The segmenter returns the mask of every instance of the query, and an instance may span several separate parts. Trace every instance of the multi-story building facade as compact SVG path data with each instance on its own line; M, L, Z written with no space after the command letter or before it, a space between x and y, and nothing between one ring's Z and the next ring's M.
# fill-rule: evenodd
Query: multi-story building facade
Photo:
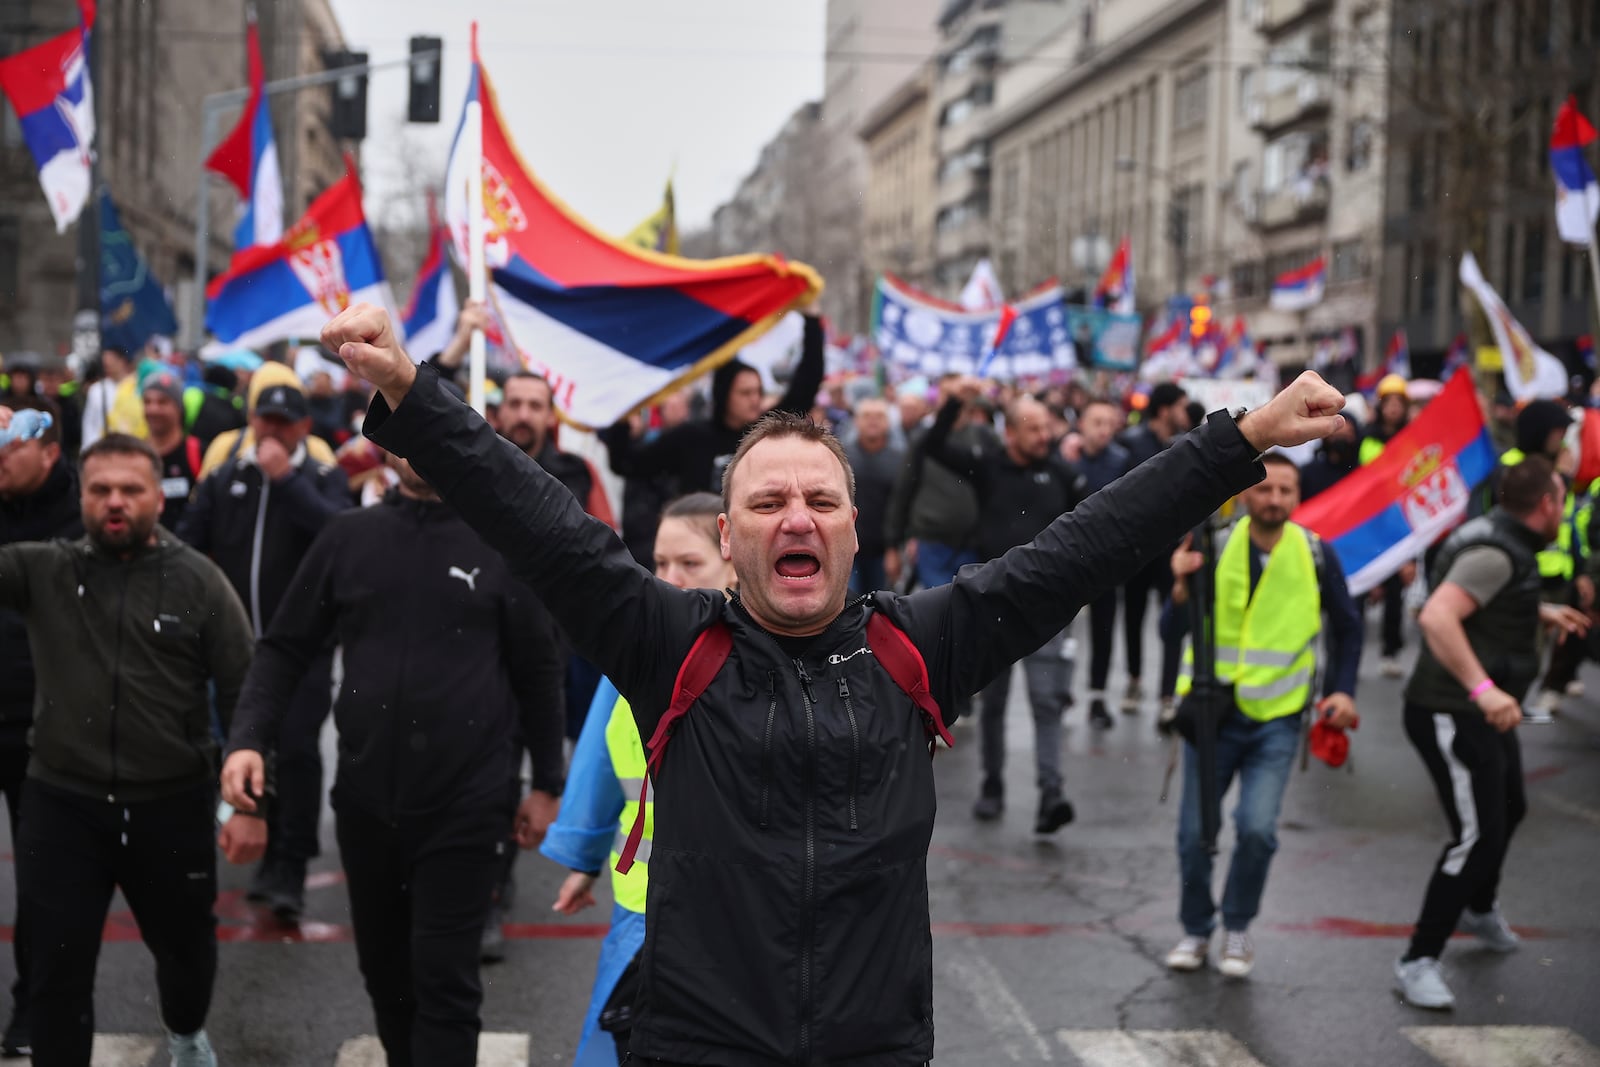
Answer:
M934 139L936 131L931 96L934 66L928 61L866 116L857 131L864 145L868 168L863 224L863 257L870 278L888 272L924 289L933 286L933 241L936 185Z
M194 314L195 214L201 175L201 104L207 94L240 87L245 83L245 21L243 0L116 0L98 5L97 145L102 180L118 205L123 222L153 272L168 288L181 323L187 324ZM76 230L58 236L14 112L2 103L4 118L0 133L0 350L66 351L77 306ZM342 147L327 134L328 91L311 90L274 103L274 120L286 184L285 209L291 220L319 190L343 171ZM280 0L259 5L269 79L320 70L324 52L343 44L327 0ZM14 53L70 28L71 6L34 0L0 2L0 54ZM230 253L236 198L221 180L211 176L209 269L224 270Z

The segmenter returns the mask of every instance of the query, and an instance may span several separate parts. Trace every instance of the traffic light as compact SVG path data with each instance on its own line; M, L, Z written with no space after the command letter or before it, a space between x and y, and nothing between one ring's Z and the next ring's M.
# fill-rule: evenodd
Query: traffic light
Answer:
M1190 308L1189 321L1190 336L1197 342L1207 336L1211 329L1213 318L1213 312L1206 303L1198 301Z
M332 86L332 105L329 131L337 139L361 141L366 136L367 108L367 76L365 70L340 77ZM367 52L334 51L327 54L325 60L330 70L352 67L365 67L368 61Z
M410 39L410 53L411 57L408 108L408 121L414 123L437 123L440 118L442 39L438 37L417 36Z

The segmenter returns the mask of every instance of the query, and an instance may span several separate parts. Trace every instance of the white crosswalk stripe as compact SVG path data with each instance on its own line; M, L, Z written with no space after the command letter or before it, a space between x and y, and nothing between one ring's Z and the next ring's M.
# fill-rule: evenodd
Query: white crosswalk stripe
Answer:
M1402 1034L1445 1067L1600 1067L1600 1051L1567 1028L1534 1026L1482 1026L1478 1027L1402 1027Z
M90 1067L150 1067L157 1051L165 1044L162 1036L138 1034L96 1034L93 1040ZM28 1059L10 1061L19 1065L31 1063Z
M1087 1067L1239 1067L1265 1067L1241 1043L1225 1032L1209 1030L1160 1031L1134 1030L1064 1030L1057 1031L1057 1038Z
M530 1053L530 1035L526 1033L482 1033L479 1039L477 1067L527 1067ZM385 1067L386 1061L378 1038L371 1035L365 1035L345 1042L341 1047L334 1067Z

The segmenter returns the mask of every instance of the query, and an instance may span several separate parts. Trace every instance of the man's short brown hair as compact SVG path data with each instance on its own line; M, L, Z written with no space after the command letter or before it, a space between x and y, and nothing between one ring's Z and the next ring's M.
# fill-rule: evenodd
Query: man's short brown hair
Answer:
M809 417L783 411L774 410L766 413L746 432L732 458L724 470L722 480L722 504L725 511L730 510L732 480L735 469L754 446L764 440L792 437L821 444L829 450L839 462L845 473L850 504L855 504L856 492L855 475L844 450L837 438L825 427L818 424Z
M157 481L162 478L163 470L161 457L147 441L125 433L108 433L83 450L79 458L79 473L83 473L89 460L97 456L114 455L126 455L143 456L149 461Z
M1507 514L1520 517L1529 515L1535 511L1543 498L1553 493L1555 467L1549 459L1541 455L1527 455L1517 464L1507 467L1501 476L1498 491L1498 502Z

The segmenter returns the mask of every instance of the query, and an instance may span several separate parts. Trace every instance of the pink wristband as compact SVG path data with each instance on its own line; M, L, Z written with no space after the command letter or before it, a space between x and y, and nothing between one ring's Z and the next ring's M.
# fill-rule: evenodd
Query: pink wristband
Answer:
M1469 699L1475 701L1482 695L1489 690L1494 687L1494 683L1491 679L1487 677L1476 686L1469 692Z

